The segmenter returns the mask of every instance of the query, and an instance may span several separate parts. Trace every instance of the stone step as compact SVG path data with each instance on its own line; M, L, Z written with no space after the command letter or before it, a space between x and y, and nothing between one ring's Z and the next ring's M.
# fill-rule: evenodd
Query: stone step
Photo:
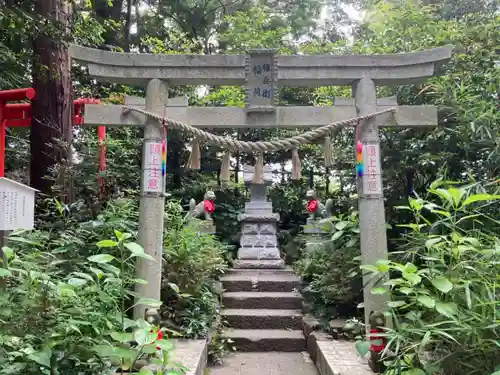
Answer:
M281 352L300 352L306 350L306 341L303 335L302 331L294 330L277 330L279 329L263 330L230 329L224 332L224 336L234 341L234 345L238 351L245 352L268 352L272 351Z
M223 304L225 308L234 309L302 309L302 296L296 292L227 292L222 295Z
M291 292L300 288L300 278L293 274L269 273L263 273L259 272L258 274L252 274L238 273L226 275L221 278L224 290L228 292L258 291L261 292Z
M261 274L272 274L281 275L288 274L295 275L294 269L290 266L286 266L280 269L264 268L232 268L227 270L227 274L235 275L234 274L248 275L252 274L256 275Z
M233 267L236 269L283 269L285 266L283 259L275 260L250 260L238 259L233 262Z
M302 319L302 315L300 310L266 309L224 309L222 312L222 316L231 328L238 329L278 329L300 330L303 328Z

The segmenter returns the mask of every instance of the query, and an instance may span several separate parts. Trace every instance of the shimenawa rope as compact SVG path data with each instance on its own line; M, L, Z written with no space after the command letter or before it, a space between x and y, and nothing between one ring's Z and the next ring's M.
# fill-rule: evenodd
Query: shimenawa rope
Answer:
M218 136L184 123L163 117L154 113L138 108L131 107L123 105L122 107L125 113L132 112L137 112L156 119L160 121L165 121L166 124L176 129L182 130L187 132L202 140L209 144L233 151L248 152L269 152L292 149L312 142L319 138L327 136L335 129L339 127L358 123L360 121L367 120L385 113L396 111L396 108L390 108L367 115L336 122L311 130L299 135L276 141L264 141L250 142L235 140L225 137Z

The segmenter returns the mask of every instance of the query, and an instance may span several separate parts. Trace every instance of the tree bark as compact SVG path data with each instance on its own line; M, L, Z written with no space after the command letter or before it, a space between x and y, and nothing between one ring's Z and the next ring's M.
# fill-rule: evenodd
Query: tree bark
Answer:
M45 25L33 41L33 87L36 91L36 96L32 103L32 116L30 140L31 148L31 157L30 180L31 186L49 195L53 194L53 182L46 178L57 164L64 166L55 177L60 189L60 195L63 201L67 202L72 200L71 180L68 168L71 163L71 149L73 118L71 70L71 63L65 39L68 34L68 28L71 16L71 6L68 0L35 0L35 12L46 19Z

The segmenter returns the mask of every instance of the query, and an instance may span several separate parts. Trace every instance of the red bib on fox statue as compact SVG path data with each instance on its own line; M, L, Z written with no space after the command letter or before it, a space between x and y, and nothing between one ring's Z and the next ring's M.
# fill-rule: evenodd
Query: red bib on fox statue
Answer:
M383 330L379 328L371 328L370 331L370 347L369 349L371 352L380 353L385 349L385 342L384 337L379 336L375 335L379 333L384 333L384 330Z
M203 202L204 211L209 214L213 214L215 210L215 206L212 200L205 199Z
M311 213L315 213L318 207L318 200L314 199L308 201L306 207L308 212Z

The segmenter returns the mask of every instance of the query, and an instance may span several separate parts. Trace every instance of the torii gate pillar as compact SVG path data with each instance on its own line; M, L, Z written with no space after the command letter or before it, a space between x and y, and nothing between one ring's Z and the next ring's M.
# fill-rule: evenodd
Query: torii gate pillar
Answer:
M162 172L162 151L163 137L161 124L155 119L147 117L145 123L142 162L139 222L139 242L143 246L145 254L152 256L154 260L138 258L137 265L137 278L146 280L147 284L136 284L136 291L141 298L149 298L160 300L161 291L163 243L165 198L165 176ZM168 100L168 86L166 82L158 79L151 79L146 88L146 110L153 111L158 108L165 108ZM147 306L137 305L134 309L134 318L143 318Z
M381 163L379 137L379 130L374 117L360 124L359 138L363 146L363 155L364 173L363 177L358 177L357 185L360 229L361 255L361 262L366 265L375 264L377 260L383 260L388 258L386 226L381 170ZM377 111L376 87L373 79L363 78L354 83L352 89L358 116L367 115ZM363 276L363 294L365 319L367 323L372 312L381 311L386 307L387 295L375 295L371 293L375 280L369 276Z

